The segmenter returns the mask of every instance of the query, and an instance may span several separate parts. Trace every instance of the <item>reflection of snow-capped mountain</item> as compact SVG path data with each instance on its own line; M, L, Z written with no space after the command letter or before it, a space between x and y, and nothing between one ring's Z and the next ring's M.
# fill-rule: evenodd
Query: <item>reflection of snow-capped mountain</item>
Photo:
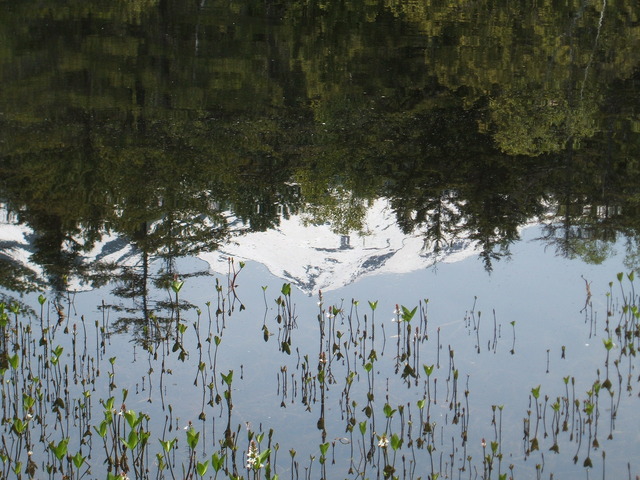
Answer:
M475 248L471 241L457 240L444 247L436 254L425 249L424 236L420 231L404 235L396 224L394 215L385 199L379 199L369 208L365 222L365 233L357 233L346 236L333 233L329 225L305 226L300 216L292 216L288 219L282 219L278 228L264 232L251 232L238 238L236 242L223 246L219 251L201 254L200 258L208 262L213 270L222 273L228 271L227 258L231 256L239 259L255 261L265 265L273 274L290 282L307 292L335 289L353 282L360 277L384 273L404 273L428 267L437 262L455 262L474 254Z
M379 199L369 208L364 224L364 232L347 235L333 233L329 225L306 225L301 216L295 215L281 221L278 228L264 232L247 232L234 218L228 217L232 228L237 227L239 235L216 251L202 253L198 256L208 263L213 271L225 275L228 271L228 258L233 257L239 260L254 261L265 265L273 274L290 282L306 292L335 289L353 282L360 277L383 273L404 273L428 267L437 262L454 262L472 255L475 251L473 243L467 240L455 240L437 253L425 249L424 236L420 231L407 235L403 234L396 224L393 213L384 199ZM30 262L33 231L10 216L4 205L0 204L0 261L7 261L27 268L42 280L43 268ZM89 263L94 261L130 265L137 261L138 254L125 239L106 235L91 251L82 255L81 261ZM81 285L75 284L75 288L82 289Z

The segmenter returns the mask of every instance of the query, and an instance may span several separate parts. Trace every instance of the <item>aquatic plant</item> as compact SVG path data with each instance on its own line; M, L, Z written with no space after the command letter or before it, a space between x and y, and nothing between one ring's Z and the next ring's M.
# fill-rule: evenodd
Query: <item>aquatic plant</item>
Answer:
M256 311L229 307L237 300L237 270L225 285L216 279L213 289L214 301L206 301L206 318L198 306L165 317L173 319L167 329L151 315L146 340L130 345L125 336L114 331L105 304L93 322L76 313L73 295L49 301L43 293L37 297L40 313L29 312L18 305L0 303L0 364L3 438L0 447L0 474L5 478L129 478L150 479L205 478L334 478L338 476L409 479L471 477L504 479L528 468L520 458L532 464L538 477L567 458L581 468L620 471L619 458L608 446L625 433L616 428L621 415L633 416L640 329L640 311L631 276L618 276L620 295L615 297L612 283L606 295L606 317L599 342L602 357L593 369L556 378L550 375L550 349L546 348L546 377L521 391L517 399L495 396L500 402L477 403L477 390L475 362L503 362L515 356L516 321L510 320L511 336L504 345L496 311L488 327L474 299L473 308L458 321L462 338L450 338L438 325L435 336L429 335L430 318L425 299L413 307L395 305L393 322L380 322L376 317L380 303L372 300L363 314L356 299L348 303L319 292L313 314L298 308L295 290L285 282L273 304L267 301L263 287L264 316L252 324ZM168 309L178 309L183 282L169 288ZM232 356L238 348L260 349L260 355ZM277 458L281 444L290 454L283 459ZM559 358L566 362L568 354L563 344ZM254 333L256 343L247 342Z

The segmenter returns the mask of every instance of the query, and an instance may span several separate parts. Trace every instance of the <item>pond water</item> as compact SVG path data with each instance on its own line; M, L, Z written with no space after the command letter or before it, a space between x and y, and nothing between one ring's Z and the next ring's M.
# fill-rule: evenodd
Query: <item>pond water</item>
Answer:
M640 334L634 276L638 269L639 117L640 6L598 1L498 5L484 1L458 5L409 1L247 2L148 0L109 5L89 0L79 3L21 2L4 5L0 17L0 282L3 439L0 452L2 478L413 478L635 478L638 474L638 378L636 354Z
M4 395L5 420L5 473L8 477L18 461L54 478L62 471L74 476L107 477L105 458L111 458L113 474L126 470L134 478L181 477L191 461L206 465L214 454L223 459L219 475L254 475L244 467L251 440L265 434L259 449L270 452L268 475L289 478L383 477L388 464L400 478L462 478L510 476L517 478L588 478L589 471L616 479L638 470L633 453L639 440L637 430L625 428L637 422L637 323L632 281L616 275L625 267L617 256L597 265L559 259L540 242L541 227L525 228L509 262L498 263L490 275L476 256L405 274L377 274L340 288L310 295L273 276L261 263L226 260L231 274L212 273L209 264L197 259L178 260L173 267L181 276L166 289L151 288L145 303L153 314L145 321L138 302L114 294L113 286L44 299L42 314L36 292L21 298L23 313L30 306L35 313L8 314ZM136 427L141 435L150 434L147 445L123 450L130 428L121 413L149 415ZM69 437L67 456L57 462L53 448ZM185 427L199 433L199 442L191 451ZM165 260L150 264L150 278L165 266ZM16 418L25 420L27 432L19 434L15 427ZM379 448L383 436L401 443ZM178 441L165 453L161 442ZM79 467L72 462L76 454L85 459ZM224 444L228 427L232 446ZM36 399L28 408L24 398ZM10 358L20 363L13 369Z

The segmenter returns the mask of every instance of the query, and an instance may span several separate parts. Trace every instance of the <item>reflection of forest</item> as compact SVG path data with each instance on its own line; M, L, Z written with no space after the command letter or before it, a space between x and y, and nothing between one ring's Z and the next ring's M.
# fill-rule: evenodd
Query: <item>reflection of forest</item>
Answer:
M620 235L627 237L629 266L637 264L638 132L638 39L640 6L542 2L534 12L523 2L503 6L483 1L463 8L402 1L349 1L334 4L253 2L234 4L145 0L107 9L103 3L90 1L34 7L30 2L8 5L0 21L0 75L0 199L33 231L31 260L44 268L50 284L60 290L70 274L101 282L109 273L83 264L82 257L105 233L116 233L147 255L172 258L214 248L237 231L230 218L255 231L276 227L281 217L302 211L310 222L330 222L337 234L360 229L368 204L377 197L388 197L403 231L424 230L427 248L444 248L452 238L470 238L480 243L485 266L508 252L522 224L538 217L548 224L545 239L563 254L600 262ZM10 289L25 290L34 276L0 254L0 283Z

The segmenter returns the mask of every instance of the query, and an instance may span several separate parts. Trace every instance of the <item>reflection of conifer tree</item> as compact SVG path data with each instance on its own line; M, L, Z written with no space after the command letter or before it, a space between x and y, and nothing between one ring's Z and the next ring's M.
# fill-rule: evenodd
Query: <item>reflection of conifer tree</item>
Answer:
M137 244L141 257L135 282L119 272L146 312L149 272L158 257L172 259L215 247L229 237L228 211L251 231L275 228L282 217L311 201L308 211L313 221L329 220L342 234L362 224L369 200L388 195L404 232L422 229L429 248L442 249L454 237L478 240L487 266L517 238L517 227L542 211L543 201L561 199L564 222L551 223L562 249L574 255L602 256L605 251L592 241L612 242L621 231L636 236L637 170L629 159L637 158L637 71L637 30L627 20L636 16L636 5L607 11L575 2L533 12L514 2L503 6L476 4L465 11L446 5L429 7L429 15L415 2L357 2L318 4L246 2L231 9L217 9L218 1L194 2L140 0L114 10L92 1L40 10L17 4L0 21L0 36L8 41L0 56L3 88L0 92L0 188L34 231L38 252L33 258L47 265L59 262L57 289L66 275L81 275L87 281L96 279L77 264L82 254L107 231ZM575 156L563 167L543 155L570 155Z
M28 222L35 232L31 243L33 251L30 260L44 269L48 284L56 294L61 295L67 290L67 284L69 277L84 270L79 257L79 247L71 237L70 232L66 229L60 216L53 214L37 213L29 217Z

